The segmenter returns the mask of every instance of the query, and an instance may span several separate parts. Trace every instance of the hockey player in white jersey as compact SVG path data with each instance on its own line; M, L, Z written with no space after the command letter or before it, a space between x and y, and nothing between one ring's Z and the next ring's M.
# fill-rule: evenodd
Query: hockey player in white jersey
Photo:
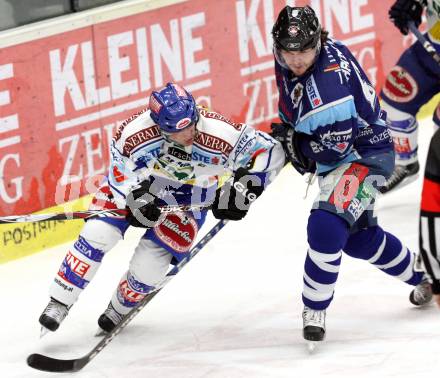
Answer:
M149 108L131 117L119 127L112 143L110 169L107 180L96 193L90 209L104 209L129 208L129 215L125 218L100 218L87 221L77 240L73 243L59 269L50 288L50 301L39 319L43 330L55 331L67 315L70 308L95 275L105 254L121 239L129 226L142 227L146 229L135 250L128 269L121 279L106 310L97 321L104 331L110 332L131 309L162 280L173 261L179 261L186 257L206 216L207 210L168 213L163 217L158 206L181 204L208 204L213 202L212 211L217 219L240 220L246 215L253 200L257 198L284 165L284 153L280 144L268 135L244 124L232 122L223 116L197 106L191 94L177 84L170 83L160 91L152 93L149 100ZM229 171L233 174L223 187L218 187L219 178Z
M393 138L396 155L396 165L393 173L381 190L384 193L407 184L415 180L419 169L419 165L417 153L418 149L418 123L415 117L420 108L440 91L440 67L427 52L420 42L416 41L413 45L403 52L396 64L388 74L381 93L382 101L382 107L387 113L387 119L390 124L390 130ZM411 20L416 26L420 25L423 11L426 7L427 25L427 32L426 37L433 45L438 53L440 53L440 0L396 0L389 11L390 19L404 35L408 34L408 24ZM440 125L440 103L433 114L433 121L437 129Z

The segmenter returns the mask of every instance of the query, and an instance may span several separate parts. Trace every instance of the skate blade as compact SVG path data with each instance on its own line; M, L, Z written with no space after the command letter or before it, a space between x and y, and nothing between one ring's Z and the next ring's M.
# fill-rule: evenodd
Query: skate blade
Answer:
M416 181L419 177L419 173L417 173L406 178L400 183L392 189L384 193L382 193L382 196L392 193L403 188Z
M44 337L49 331L49 329L48 329L43 326L41 326L40 333L40 339Z
M308 341L307 344L307 348L309 353L312 354L313 354L316 349L317 349L318 343L321 343L317 341Z
M108 333L100 328L98 328L94 335L96 337L102 337L107 335Z

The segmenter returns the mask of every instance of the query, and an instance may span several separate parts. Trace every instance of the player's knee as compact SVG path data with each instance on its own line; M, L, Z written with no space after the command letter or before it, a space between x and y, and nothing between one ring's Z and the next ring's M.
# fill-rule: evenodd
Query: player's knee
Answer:
M347 222L335 214L319 209L311 212L308 221L307 231L309 244L312 249L321 252L335 253L341 250L344 246L347 240L349 233L349 226Z
M361 230L351 235L350 236L344 248L344 252L352 257L367 260L371 258L379 249L384 239L384 232L382 228L378 226L374 226L366 229Z
M415 116L411 114L398 109L388 103L384 100L382 104L382 109L386 111L387 115L387 119L389 126L392 131L404 131L408 133L417 128L418 124Z
M114 247L118 241L122 239L122 234L118 228L108 223L98 220L88 220L79 235L87 241L92 247L100 250L105 253Z
M163 279L167 272L172 258L172 255L163 248L151 241L146 239L141 239L130 262L129 271L136 279L146 285L155 287Z

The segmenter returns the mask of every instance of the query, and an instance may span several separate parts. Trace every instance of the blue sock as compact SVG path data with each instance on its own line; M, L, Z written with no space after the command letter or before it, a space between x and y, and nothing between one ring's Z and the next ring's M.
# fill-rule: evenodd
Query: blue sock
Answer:
M326 211L320 210L315 210L310 214L307 228L309 247L305 263L304 272L304 285L302 298L304 305L315 310L322 310L328 307L333 298L334 288L337 280L342 253L342 249L346 243L349 235L349 226L343 219L336 215Z
M366 260L387 274L397 278L411 285L416 285L422 280L423 272L414 272L414 266L415 254L411 252L393 235L384 231L380 226L375 226L358 232L350 236L344 248L344 252L352 257Z

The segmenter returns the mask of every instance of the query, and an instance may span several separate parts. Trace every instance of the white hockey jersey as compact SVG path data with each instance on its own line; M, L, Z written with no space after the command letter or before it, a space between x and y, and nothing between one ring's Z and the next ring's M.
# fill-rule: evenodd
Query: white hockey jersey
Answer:
M199 108L200 116L196 126L196 134L193 145L186 147L174 143L163 137L159 128L150 117L150 111L146 109L125 121L118 129L111 146L111 158L108 184L118 207L124 208L126 197L136 185L151 176L162 183L163 192L158 195L168 204L194 204L210 200L205 196L215 193L220 178L227 172L232 172L241 167L245 167L255 155L259 152L250 171L262 180L264 185L269 184L284 165L284 153L280 144L266 133L257 130L245 124L232 122L218 113Z

